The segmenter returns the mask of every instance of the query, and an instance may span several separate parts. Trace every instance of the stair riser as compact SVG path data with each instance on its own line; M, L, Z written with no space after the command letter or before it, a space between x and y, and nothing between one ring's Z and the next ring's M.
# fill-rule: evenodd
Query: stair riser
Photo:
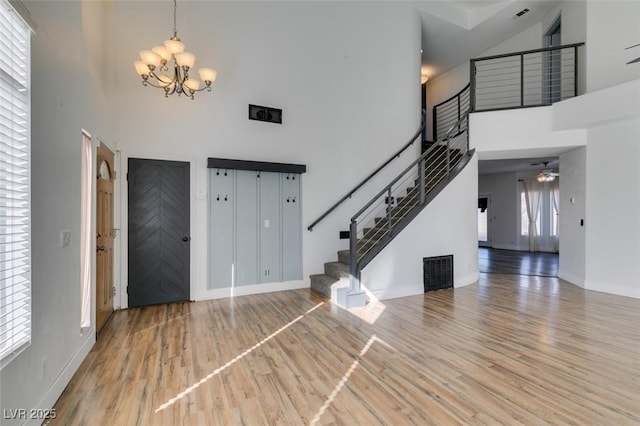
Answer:
M338 261L345 264L349 265L350 261L350 252L347 250L343 250L345 251L339 251L338 254Z
M336 279L337 280L344 278L348 278L350 276L349 271L349 265L347 264L336 262L325 263L324 267L325 275Z

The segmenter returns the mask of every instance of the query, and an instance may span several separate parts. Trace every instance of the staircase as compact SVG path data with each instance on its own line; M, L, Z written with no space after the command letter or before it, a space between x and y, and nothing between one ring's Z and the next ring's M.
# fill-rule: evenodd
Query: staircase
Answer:
M466 126L462 129L458 126L455 132L449 132L444 141L431 143L425 147L425 151L418 160L390 184L366 206L352 218L351 231L351 247L355 247L355 256L351 256L351 250L337 251L338 261L324 263L324 274L311 275L311 288L334 301L338 300L338 289L353 287L354 278L358 282L360 278L350 271L356 270L358 276L360 270L372 259L403 229L423 210L426 206L465 166L473 154L468 148ZM415 167L417 172L407 184L403 184ZM371 220L365 219L372 211L376 212Z
M310 277L312 289L333 300L335 300L337 296L336 294L337 288L341 288L348 287L350 283L349 279L350 275L349 270L350 267L349 262L350 250L342 250L337 252L338 257L338 261L334 262L328 262L324 264L324 274L311 275Z

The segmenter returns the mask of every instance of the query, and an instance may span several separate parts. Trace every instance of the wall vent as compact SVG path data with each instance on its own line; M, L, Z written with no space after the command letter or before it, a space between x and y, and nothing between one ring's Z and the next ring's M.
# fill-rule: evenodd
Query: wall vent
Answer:
M445 255L441 256L423 258L424 293L447 288L453 288L453 255Z

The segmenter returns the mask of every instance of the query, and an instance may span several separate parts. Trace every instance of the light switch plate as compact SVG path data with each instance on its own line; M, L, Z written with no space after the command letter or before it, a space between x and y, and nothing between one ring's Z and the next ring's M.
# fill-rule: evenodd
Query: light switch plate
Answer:
M264 222L264 228L270 228L270 221L269 219L265 219Z

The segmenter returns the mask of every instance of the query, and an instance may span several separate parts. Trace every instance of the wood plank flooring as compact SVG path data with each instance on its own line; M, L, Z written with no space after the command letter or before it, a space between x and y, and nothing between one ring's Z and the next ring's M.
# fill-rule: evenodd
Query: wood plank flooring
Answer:
M555 278L482 274L479 284L391 300L348 311L337 307L308 289L201 302L157 306L118 311L58 402L57 417L50 425L313 425L340 424L352 425L559 424L640 425L640 300L586 291Z
M557 277L559 262L559 255L555 253L518 251L510 250L504 250L480 247L478 251L478 263L479 271L485 273L490 273L509 274L538 276Z

